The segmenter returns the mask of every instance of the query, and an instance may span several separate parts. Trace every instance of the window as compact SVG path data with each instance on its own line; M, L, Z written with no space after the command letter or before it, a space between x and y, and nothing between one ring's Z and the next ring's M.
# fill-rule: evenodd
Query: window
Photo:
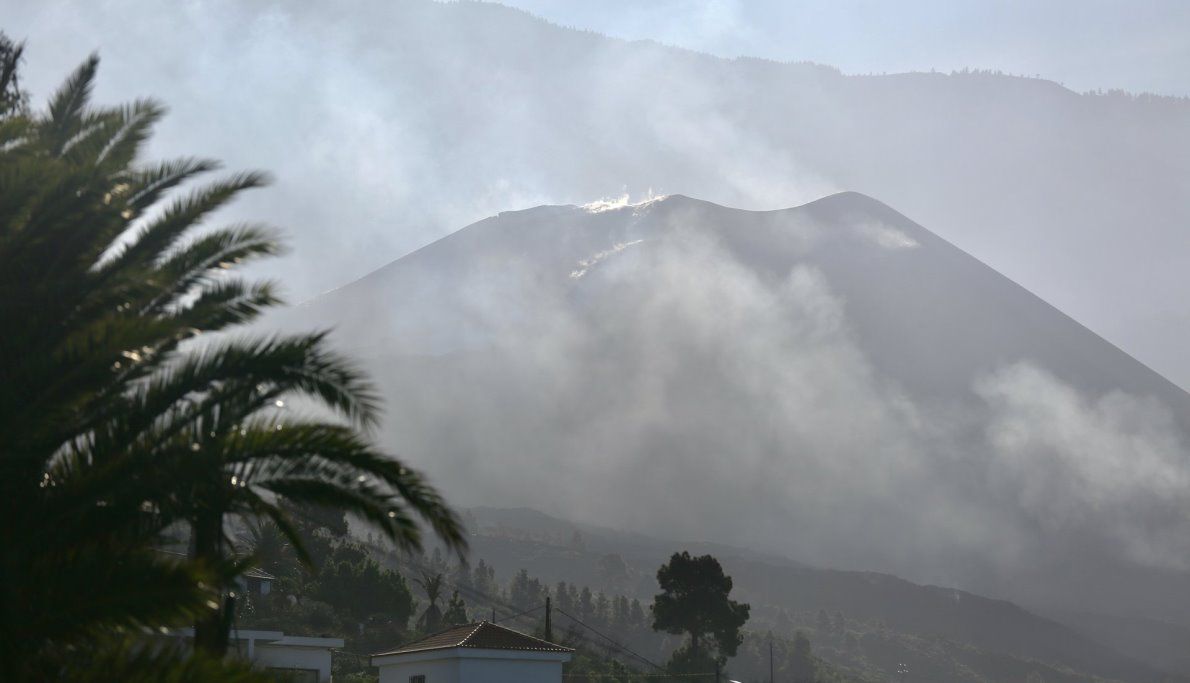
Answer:
M426 679L425 675L414 675L409 677L409 683L426 683Z

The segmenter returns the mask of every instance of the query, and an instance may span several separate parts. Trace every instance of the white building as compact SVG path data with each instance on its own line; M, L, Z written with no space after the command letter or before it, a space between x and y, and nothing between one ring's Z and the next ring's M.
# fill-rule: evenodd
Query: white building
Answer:
M276 581L276 577L269 573L257 568L250 568L239 577L236 580L241 589L250 595L263 597L271 594L272 584Z
M410 643L390 652L373 655L371 665L379 667L379 683L562 683L562 664L571 659L574 650L484 621L451 628Z
M344 638L289 636L279 631L233 629L229 635L228 656L246 659L255 667L269 672L284 673L287 681L298 683L330 683L332 649L344 647ZM188 643L193 641L193 629L179 629L170 635L174 638L182 638Z

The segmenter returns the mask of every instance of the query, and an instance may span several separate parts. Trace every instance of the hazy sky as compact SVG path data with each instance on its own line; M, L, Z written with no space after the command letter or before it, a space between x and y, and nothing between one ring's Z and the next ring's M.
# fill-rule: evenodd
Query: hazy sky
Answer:
M270 265L296 301L342 285L470 223L503 211L629 195L684 194L743 209L792 207L846 189L870 194L974 255L1184 386L1190 386L1190 312L1187 308L1190 207L1190 104L1079 96L1037 80L975 77L842 78L831 70L723 60L563 31L506 8L391 0L344 3L272 0L43 0L0 0L0 28L29 44L25 78L37 104L92 50L103 57L95 98L108 104L151 94L171 107L151 146L150 157L198 154L224 160L230 169L267 168L277 182L220 213L220 221L263 219L287 228L294 253ZM773 406L821 431L769 430L751 451L753 465L703 509L719 523L739 522L727 506L783 480L764 476L785 440L847 466L853 454L891 454L906 478L936 463L918 461L935 423L883 384L841 322L848 303L807 274L780 289L729 261L713 271L708 248L656 267L691 296L646 300L645 317L590 329L563 306L523 317L546 326L526 337L537 346L479 368L509 386L500 373L555 379L555 440L544 439L533 410L521 424L500 411L530 404L472 382L393 381L394 434L411 434L398 450L433 458L413 437L440 448L447 438L475 441L479 453L583 455L617 477L655 442L677 454L700 441L711 468L732 445L714 439L750 431L753 406ZM1190 96L1190 2L945 2L905 3L513 0L512 4L562 24L712 52L820 62L853 73L975 68L1040 75L1078 90L1118 88ZM1053 525L1075 520L1114 554L1168 567L1161 553L1188 539L1182 440L1145 396L1082 391L1065 378L1011 356L1007 368L966 391L991 408L986 447L1004 455L988 460L1007 494L1040 494L997 507ZM1006 544L980 534L996 526L936 512L967 502L966 489L883 486L880 477L850 497L874 501L867 519L898 520L879 505L925 501L926 522L953 525L947 534L923 525L922 538L957 538L1000 551ZM715 370L714 358L671 354L685 339L700 339L743 365L726 392L690 392L688 367ZM521 273L507 258L476 288L470 319L536 303L499 289ZM396 322L424 326L428 313L397 315L398 305L424 297L420 279L385 287L367 314L368 330ZM541 503L520 472L553 473L549 467L505 468L506 458L486 462L514 475L508 490L465 469L493 504ZM622 357L665 372L633 373L631 364L609 364L620 376L595 374L616 347ZM669 393L696 403L682 420L667 421ZM909 568L929 557L886 557L878 567ZM465 491L444 467L432 470L447 491ZM822 547L845 566L870 566L839 549ZM828 484L852 482L824 458ZM1114 453L1137 453L1126 478ZM451 417L476 402L467 430ZM641 482L662 486L671 478L660 469ZM621 392L620 385L655 378L666 381ZM624 455L624 463L598 461L601 450ZM889 291L930 301L936 291ZM774 538L786 517L764 517ZM569 482L588 486L592 480L577 469ZM922 490L955 497L934 505ZM735 275L704 283L702 272ZM971 426L939 418L946 429ZM434 370L419 358L412 372Z
M889 151L867 160L863 146L819 155L842 168L805 168L807 150L771 138L798 134L790 125L745 125L712 112L731 100L705 72L713 63L640 48L620 54L607 41L586 42L567 32L540 29L496 8L449 8L411 0L359 1L348 6L314 1L186 0L161 5L135 0L0 2L0 28L28 42L25 81L39 104L89 52L103 57L95 97L113 103L151 94L171 109L152 142L151 157L200 154L223 160L229 169L264 168L277 184L238 203L224 219L268 220L288 229L294 253L270 266L295 301L341 285L474 221L505 210L550 203L577 203L651 190L682 193L743 208L786 208L845 188L871 193L967 250L1184 386L1190 385L1188 312L1177 293L1187 291L1184 230L1179 222L1180 154L1156 155L1162 163L1120 163L1116 189L1132 182L1133 194L1119 193L1118 204L1139 210L1123 217L1089 210L1097 228L1075 230L1075 243L1061 229L1084 202L1075 195L1055 204L1041 189L1004 205L1019 209L989 229L996 217L973 215L963 223L938 218L938 207L962 205L990 181L1011 183L1011 172L963 179L949 172L940 184L912 181L893 189L854 176L872 165L907 163L957 142ZM512 5L563 24L630 38L644 37L728 56L741 54L831 64L848 73L974 68L1040 75L1077 89L1112 88L1190 95L1190 2L976 2L860 3L705 0L607 1L510 0ZM1025 99L1012 111L1031 112L1015 123L1042 136L1015 148L1031 166L1065 157L1049 143L1071 128L1046 98ZM542 53L577 49L592 60L587 71L544 75ZM795 112L818 91L812 88L778 106L750 106L761 123L773 111ZM658 73L677 86L651 109L642 109ZM1043 178L1073 178L1095 158L1043 172ZM949 128L947 103L940 101L921 124ZM843 121L831 102L819 103L822 125ZM989 163L1010 162L998 148L969 151ZM1153 149L1173 149L1186 138L1172 133ZM877 175L886 180L913 176L887 168ZM585 129L566 127L575 116L586 117ZM482 17L472 34L462 16ZM590 79L584 92L573 91L580 78ZM986 135L961 140L976 146Z
M1171 95L1190 95L1190 2L1179 0L919 0L904 2L873 0L604 0L595 3L572 0L508 0L504 4L520 7L556 22L629 39L650 39L723 56L747 55L794 61L808 60L836 66L849 73L949 70L971 67L1042 76L1079 91L1114 88Z

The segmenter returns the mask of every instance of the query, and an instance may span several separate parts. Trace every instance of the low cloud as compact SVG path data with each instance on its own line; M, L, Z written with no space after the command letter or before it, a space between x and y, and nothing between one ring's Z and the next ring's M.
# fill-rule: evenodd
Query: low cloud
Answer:
M601 250L580 279L540 271L533 260L510 263L443 284L462 301L447 314L432 295L432 311L404 304L390 314L399 320L458 314L453 328L466 342L445 344L439 334L423 353L375 356L372 361L390 399L385 442L426 470L460 503L534 507L570 518L681 539L708 539L784 553L817 565L896 572L911 579L1012 595L1014 578L1029 574L1032 587L1059 597L1064 589L1057 575L1038 576L1054 563L1125 559L1141 567L1184 568L1190 522L1178 506L1190 492L1181 434L1168 411L1154 399L1117 393L1087 396L1029 362L1015 362L971 381L969 392L944 404L910 394L873 365L849 319L848 306L820 269L804 264L774 277L734 258L708 231L688 230Z
M989 462L989 481L1004 498L1005 504L1018 506L1046 539L1092 538L1099 541L1109 550L1140 564L1172 569L1186 569L1190 560L1190 470L1185 441L1168 409L1155 399L1115 392L1087 397L1040 368L1020 362L980 380L975 388L990 408L986 430L992 458Z

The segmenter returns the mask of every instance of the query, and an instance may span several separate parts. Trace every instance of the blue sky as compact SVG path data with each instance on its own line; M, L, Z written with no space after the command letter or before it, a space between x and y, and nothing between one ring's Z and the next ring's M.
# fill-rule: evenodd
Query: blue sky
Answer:
M1078 91L1115 88L1172 95L1190 95L1190 0L918 0L903 3L884 0L632 0L507 0L504 4L519 7L552 21L629 39L649 39L724 56L746 55L793 61L807 60L837 66L847 73L949 70L971 67L1042 76Z

